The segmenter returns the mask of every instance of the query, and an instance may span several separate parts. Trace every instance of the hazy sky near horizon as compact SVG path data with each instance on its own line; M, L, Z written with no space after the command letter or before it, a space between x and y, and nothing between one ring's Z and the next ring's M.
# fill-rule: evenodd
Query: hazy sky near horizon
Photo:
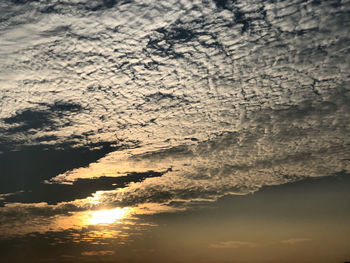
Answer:
M28 230L28 223L17 233L0 241L0 251L5 262L157 262L201 262L205 263L224 262L304 262L345 262L350 259L349 248L350 193L348 190L350 185L349 174L302 181L285 185L265 188L254 194L235 196L227 196L214 203L194 203L191 209L151 214L139 211L135 214L116 219L114 223L107 222L110 217L99 218L85 217L78 213L50 218L56 223L49 230L35 226L25 234L24 230ZM12 212L12 218L17 217L21 210L17 207L17 215ZM5 233L6 228L2 227L0 232ZM37 219L41 225L45 221ZM41 214L42 218L48 217Z
M178 0L174 1L102 0L3 0L0 5L0 237L8 262L20 262L25 258L46 262L107 261L136 262L161 261L168 257L177 262L273 262L300 252L300 262L335 262L348 260L348 195L344 189L349 186L350 154L349 39L350 17L350 1L322 1L291 0L282 1ZM295 216L282 217L289 212L289 204ZM266 196L271 186L274 194Z

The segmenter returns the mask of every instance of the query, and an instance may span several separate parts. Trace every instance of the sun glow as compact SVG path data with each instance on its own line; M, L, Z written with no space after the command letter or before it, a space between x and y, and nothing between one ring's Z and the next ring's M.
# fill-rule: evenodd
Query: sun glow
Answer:
M91 216L88 221L89 221L89 224L109 224L113 223L118 220L123 219L126 215L127 210L120 208L114 208L116 209L106 210L101 210L93 212Z

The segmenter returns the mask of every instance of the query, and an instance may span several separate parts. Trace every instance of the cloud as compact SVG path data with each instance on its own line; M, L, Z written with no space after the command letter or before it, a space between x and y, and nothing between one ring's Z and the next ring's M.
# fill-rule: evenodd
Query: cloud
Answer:
M226 194L245 194L254 192L264 186L271 185L277 185L307 178L331 175L343 171L349 171L348 152L348 145L342 142L348 140L344 132L344 127L348 98L342 98L335 95L327 102L304 102L297 106L290 107L283 110L264 110L247 115L242 127L234 132L227 132L219 134L207 140L197 141L170 147L163 147L158 150L145 147L114 152L87 167L78 168L50 179L54 183L69 183L81 178L99 177L109 173L118 173L123 174L131 171L142 172L151 170L158 171L168 170L162 177L148 178L141 182L133 183L120 190L107 192L100 197L106 202L110 202L121 205L132 205L150 202L165 202L178 201L189 202L195 200L214 200Z
M118 224L105 225L100 228L92 218L96 216L95 212L116 209L116 206L112 206L111 202L105 202L98 197L107 192L101 191L95 193L92 197L66 202L62 202L54 205L50 205L46 203L7 203L2 207L0 207L0 240L4 238L11 238L29 235L32 233L47 235L63 232L70 236L70 232L86 232L86 235L78 235L77 241L87 241L96 240L96 243L101 238L108 238L115 237L126 238L132 232L129 227L126 228L128 233L123 233L123 229L117 225L133 225L133 229L137 232L144 226L154 226L156 225L143 222L138 225L134 225L140 215L150 215L162 213L172 213L186 210L186 207L172 207L165 203L148 203L130 207L117 207L117 211L123 211L123 217L118 220ZM116 227L113 231L110 228Z
M8 197L16 195L23 192L24 191L20 191L12 193L0 194L0 201L3 201L7 199L5 198L9 198Z
M51 178L62 172L75 167L85 166L99 158L116 149L114 146L109 143L103 142L92 144L88 147L73 147L69 144L55 144L27 145L25 144L18 146L7 141L3 142L0 138L0 149L3 149L4 151L0 159L1 172L0 183L0 193L15 192L21 190L27 192L42 189L42 182Z
M15 124L17 126L8 128L8 133L12 133L28 131L34 129L46 128L47 129L57 129L57 124L54 122L59 120L62 121L68 115L74 112L78 112L82 110L81 106L77 104L73 103L65 102L56 102L52 105L46 105L42 103L38 105L40 108L36 107L32 109L27 109L21 112L16 113L16 115L3 119L4 123L11 125Z
M135 1L61 1L13 1L1 9L0 33L2 37L0 46L0 70L0 146L2 171L1 192L13 192L19 190L37 190L36 185L45 180L58 184L74 184L133 173L167 172L160 177L147 178L141 182L125 180L122 188L112 189L97 195L106 205L135 206L149 203L168 204L179 202L188 203L200 200L213 201L226 194L245 194L254 192L266 185L277 185L307 178L330 175L340 172L349 172L349 106L347 49L348 45L347 30L343 25L348 16L345 11L349 3L341 3L339 8L326 0L321 6L308 2L303 10L295 3L282 3L278 6L257 0L248 3L227 1L205 1L200 6L193 0L184 5L182 1L148 1L146 5ZM83 209L75 201L72 209ZM37 207L27 208L37 212ZM60 200L54 196L51 201Z
M92 195L98 191L109 190L113 190L126 187L133 182L140 182L148 178L157 177L161 176L166 172L157 172L150 171L143 173L133 173L122 176L120 175L106 177L106 176L88 179L78 179L70 184L46 184L42 183L34 187L35 191L22 191L11 194L0 195L0 201L4 200L6 202L25 202L29 203L42 202L46 202L49 204L56 204L62 202L72 201L78 199L82 199ZM51 195L46 195L48 191Z
M291 239L282 240L281 243L286 244L292 245L296 244L301 243L312 241L312 239L306 238L289 238Z
M116 253L114 252L116 251L85 251L80 254L83 256L110 256Z
M181 1L158 3L151 1L144 5L134 1L56 1L44 2L30 1L10 2L3 13L4 19L0 26L3 41L0 47L0 53L7 54L1 63L0 78L4 88L1 95L0 127L11 133L10 140L18 145L25 143L41 144L40 138L53 138L60 142L70 141L74 137L74 144L85 145L102 141L117 143L122 140L150 144L159 147L185 143L185 137L201 141L224 131L235 131L254 113L261 110L284 109L289 106L297 106L304 99L326 101L329 94L346 84L348 64L345 60L347 41L345 37L336 38L347 33L338 21L343 21L347 15L328 3L324 3L322 7L310 6L305 14L294 4L279 7L286 14L281 18L273 5L266 5L257 0L248 4L229 1L205 1L202 6L190 1L185 7ZM69 103L80 108L52 107L57 103ZM316 41L313 34L310 24L319 28ZM24 122L6 123L6 121L25 118ZM318 48L317 43L322 43L322 49Z
M226 241L222 242L216 243L210 245L210 247L214 248L225 249L236 249L244 247L247 248L254 248L258 246L258 244L253 242L239 241Z
M281 110L265 110L246 116L241 128L233 132L223 132L205 140L188 142L184 144L157 148L144 146L124 149L110 153L96 162L58 175L50 179L51 185L44 187L73 187L78 195L65 196L67 201L75 198L84 198L78 186L98 187L92 182L107 183L107 191L99 191L91 197L51 206L38 207L34 205L26 207L19 205L5 207L5 211L25 215L22 219L28 219L28 214L49 219L56 215L96 208L96 202L112 207L139 206L150 203L172 206L174 204L185 208L193 202L202 201L214 201L227 194L245 194L254 192L267 185L277 185L307 178L330 175L342 171L349 171L348 152L348 144L342 143L347 140L344 126L347 98L335 96L327 102L311 102ZM49 199L56 202L63 199L54 195ZM162 176L148 176L149 171ZM133 172L136 178L125 176ZM93 188L87 195L99 189ZM68 183L72 186L61 186ZM285 116L292 116L288 120ZM312 126L308 124L311 120Z

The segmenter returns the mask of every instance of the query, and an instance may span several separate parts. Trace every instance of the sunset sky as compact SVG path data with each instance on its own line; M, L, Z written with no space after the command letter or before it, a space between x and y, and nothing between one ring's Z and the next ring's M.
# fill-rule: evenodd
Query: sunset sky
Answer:
M64 263L113 262L150 263L161 262L178 263L325 262L350 262L350 55L350 1L262 0L177 0L171 1L135 0L4 0L0 2L0 256L5 263L40 262Z

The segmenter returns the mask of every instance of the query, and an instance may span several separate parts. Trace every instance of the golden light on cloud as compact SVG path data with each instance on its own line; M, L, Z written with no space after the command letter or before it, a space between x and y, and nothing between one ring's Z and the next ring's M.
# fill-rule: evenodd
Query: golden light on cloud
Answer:
M116 209L105 210L101 210L92 212L92 213L88 220L88 223L93 225L100 224L110 224L115 222L115 221L123 219L126 216L127 212L125 209L119 208L114 208Z

